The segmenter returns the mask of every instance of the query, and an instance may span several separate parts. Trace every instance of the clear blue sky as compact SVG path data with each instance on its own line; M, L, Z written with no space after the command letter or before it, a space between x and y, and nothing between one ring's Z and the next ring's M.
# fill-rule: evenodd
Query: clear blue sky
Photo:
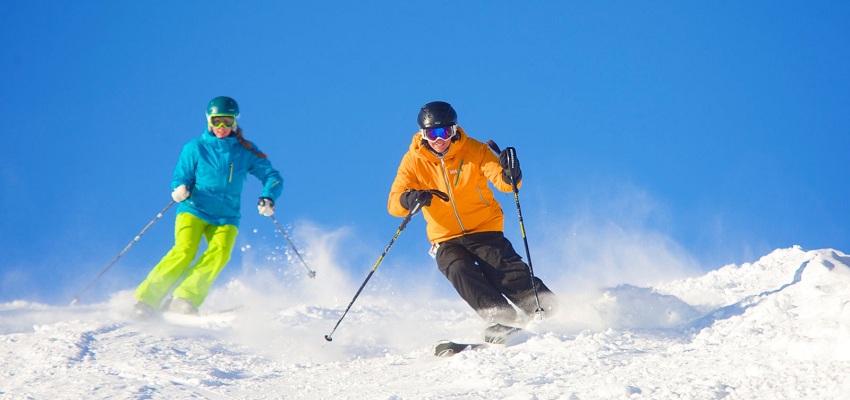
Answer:
M841 1L647 2L500 1L356 2L78 1L4 1L0 101L6 133L0 166L0 302L18 299L64 303L95 276L169 201L171 174L182 144L202 133L206 101L221 94L238 100L247 137L267 153L286 180L277 215L297 239L299 222L330 229L350 228L362 247L375 247L354 277L363 277L401 222L386 213L386 197L399 161L415 131L418 108L427 101L444 100L456 106L461 126L474 137L517 148L526 181L520 196L532 252L554 232L581 236L581 226L610 224L622 230L648 232L667 238L707 268L748 261L781 247L850 249L850 160L850 3ZM172 245L173 208L113 267L132 287ZM426 263L424 223L418 218L391 251L392 263ZM250 180L243 201L242 246L254 230L273 234L274 226L254 213L260 185ZM512 195L499 198L507 215L509 237L521 249ZM535 271L571 267L569 258L558 266L535 264Z

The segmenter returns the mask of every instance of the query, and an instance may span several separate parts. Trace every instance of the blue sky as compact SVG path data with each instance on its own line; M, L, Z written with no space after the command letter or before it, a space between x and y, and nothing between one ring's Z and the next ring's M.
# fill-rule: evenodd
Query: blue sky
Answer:
M458 111L460 124L473 137L517 148L526 182L520 197L536 273L569 269L578 253L622 247L621 237L640 247L644 238L685 255L704 268L751 261L778 247L850 249L848 173L850 169L850 6L845 2L565 2L452 1L414 2L194 2L20 1L5 3L0 88L7 132L0 170L0 302L17 299L63 303L93 278L169 201L171 174L182 144L202 133L206 101L221 94L234 97L242 108L241 126L281 171L286 181L276 216L299 242L299 226L351 230L352 247L369 249L352 263L356 280L365 275L401 221L386 213L386 196L400 160L415 130L418 107L432 100L450 101ZM172 245L173 208L124 256L108 275L131 288ZM430 268L423 222L418 217L396 244L386 262L402 270L405 263ZM246 184L239 247L275 230L271 222L253 214L259 183ZM499 197L507 216L506 234L521 248L513 196ZM562 256L544 250L560 244L574 249ZM582 236L604 240L569 241ZM240 250L231 263L240 266Z

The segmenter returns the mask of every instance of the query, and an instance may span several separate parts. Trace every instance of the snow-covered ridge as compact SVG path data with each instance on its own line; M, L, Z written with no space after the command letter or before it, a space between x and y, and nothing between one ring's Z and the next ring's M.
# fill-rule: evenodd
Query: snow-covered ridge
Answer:
M71 307L57 307L20 301L0 305L0 347L4 361L0 381L0 398L173 398L528 399L804 398L837 399L850 391L850 305L850 257L834 249L808 251L794 247L776 250L752 263L725 266L701 276L643 287L625 285L584 293L563 293L563 313L546 321L532 323L525 341L512 347L466 352L448 359L432 357L428 349L438 338L476 340L483 323L458 300L378 291L364 292L329 344L321 338L333 327L350 298L309 297L310 288L287 282L286 290L270 290L268 280L258 286L247 280L231 282L212 294L221 306L233 299L261 298L263 306L244 307L233 325L220 329L192 329L164 323L138 323L122 316L131 302L129 292L116 293L111 302Z

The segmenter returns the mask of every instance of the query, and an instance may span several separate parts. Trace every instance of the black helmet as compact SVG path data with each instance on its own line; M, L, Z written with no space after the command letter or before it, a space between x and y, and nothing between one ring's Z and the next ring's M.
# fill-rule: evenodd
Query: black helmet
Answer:
M457 114L450 104L442 101L435 101L426 104L421 109L418 115L418 124L421 129L440 127L448 127L457 124Z

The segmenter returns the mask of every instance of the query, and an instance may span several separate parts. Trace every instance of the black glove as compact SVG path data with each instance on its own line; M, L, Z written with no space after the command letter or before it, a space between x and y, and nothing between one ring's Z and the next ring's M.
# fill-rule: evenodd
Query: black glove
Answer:
M400 198L400 203L405 209L409 210L413 208L419 203L422 207L430 206L433 196L432 192L425 190L417 190L409 189L402 194Z
M499 153L499 162L503 169L502 174L503 179L508 183L512 183L511 177L512 175L514 184L519 184L522 178L522 174L516 152L514 148L508 147Z

